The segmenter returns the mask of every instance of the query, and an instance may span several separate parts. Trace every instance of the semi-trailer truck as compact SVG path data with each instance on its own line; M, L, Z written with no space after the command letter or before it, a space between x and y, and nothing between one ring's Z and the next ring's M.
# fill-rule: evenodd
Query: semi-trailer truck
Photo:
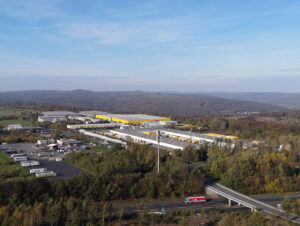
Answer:
M197 197L191 197L185 198L185 204L198 203L202 202L206 202L206 197L204 196L199 196Z
M30 171L30 175L31 174L41 173L46 171L46 168L37 168L35 169L30 169L29 173Z
M45 172L36 173L36 177L55 177L56 175L57 174L53 171L43 171Z

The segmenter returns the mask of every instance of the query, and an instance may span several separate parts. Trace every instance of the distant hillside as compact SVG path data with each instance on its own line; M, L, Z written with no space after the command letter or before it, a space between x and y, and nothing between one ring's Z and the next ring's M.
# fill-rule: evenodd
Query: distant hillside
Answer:
M245 100L252 101L274 105L281 106L292 109L300 109L300 93L210 93L210 95L222 98L232 99Z
M5 92L0 92L0 104L16 104L14 103L23 104L33 103L42 104L62 104L75 105L93 109L115 112L120 112L135 113L133 112L160 114L171 114L183 116L192 116L226 114L234 114L240 112L262 112L286 110L286 108L248 101L224 99L205 95L153 93L141 92L96 92L81 90L75 90L73 91L27 91Z

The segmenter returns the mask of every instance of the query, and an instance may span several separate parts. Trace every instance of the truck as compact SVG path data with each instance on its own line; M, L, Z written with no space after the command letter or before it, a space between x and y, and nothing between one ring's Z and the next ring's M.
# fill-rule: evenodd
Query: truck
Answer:
M46 171L46 168L37 168L35 169L30 169L29 173L30 171L30 175L31 174L41 173Z
M22 161L21 164L22 167L26 167L37 166L41 164L37 161Z
M198 203L202 202L206 202L206 197L204 196L198 196L196 197L191 197L185 198L185 204Z
M14 161L18 162L27 161L27 156L20 156L12 158L14 159Z
M40 172L36 173L36 177L55 177L56 175L57 174L53 171L43 171L45 172Z
M27 156L27 154L25 153L20 153L16 154L13 154L12 153L11 158L18 157Z

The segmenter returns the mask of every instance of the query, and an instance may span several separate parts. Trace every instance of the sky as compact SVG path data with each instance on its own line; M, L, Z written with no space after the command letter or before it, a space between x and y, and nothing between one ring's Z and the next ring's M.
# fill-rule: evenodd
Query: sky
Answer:
M69 0L0 0L0 91L23 90L64 90L83 89L99 91L127 91L131 90L154 91L208 92L299 92L300 78L300 0L253 0L249 1L231 0Z

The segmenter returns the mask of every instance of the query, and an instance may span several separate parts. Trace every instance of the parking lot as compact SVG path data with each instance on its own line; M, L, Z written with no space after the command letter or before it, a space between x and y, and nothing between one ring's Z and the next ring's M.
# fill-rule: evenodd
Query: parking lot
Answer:
M80 174L81 170L63 161L56 161L56 158L60 158L64 157L64 153L58 153L54 151L50 151L44 148L37 147L33 144L29 143L19 143L15 144L10 144L9 147L13 150L18 150L22 152L27 154L29 160L35 160L41 163L40 164L39 166L31 167L25 167L28 169L42 168L46 168L48 171L52 171L56 172L57 176L55 178L61 179L64 178L70 178L72 177Z

